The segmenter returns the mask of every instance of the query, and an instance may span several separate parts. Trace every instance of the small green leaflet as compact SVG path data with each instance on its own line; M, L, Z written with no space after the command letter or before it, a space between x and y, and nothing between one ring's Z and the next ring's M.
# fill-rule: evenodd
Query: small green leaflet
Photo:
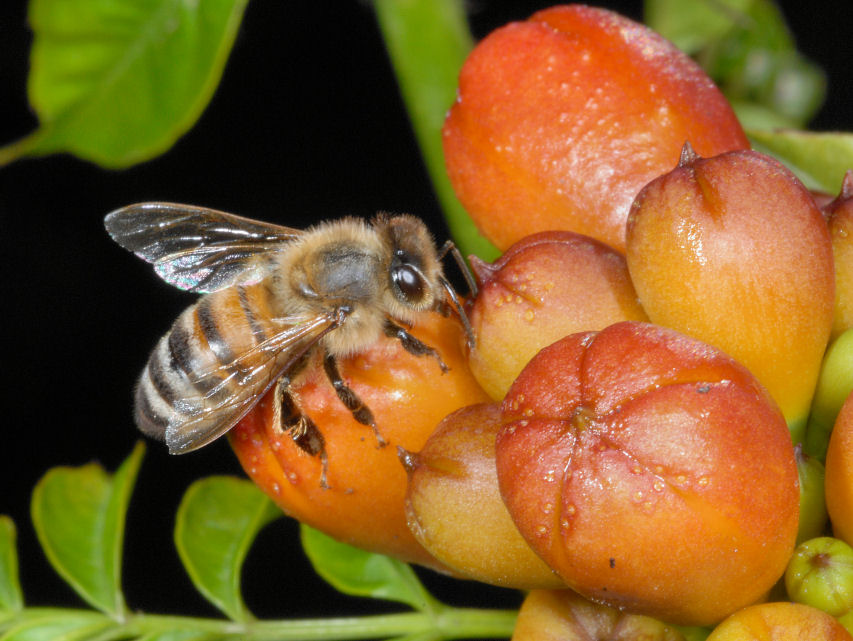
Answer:
M89 464L78 468L62 467L53 468L40 480L34 490L31 503L31 514L36 533L48 559L58 573L81 597L98 610L116 617L122 617L126 611L120 584L121 562L126 512L131 493L144 452L144 447L140 442L114 475L110 475L98 464Z
M30 102L41 123L34 133L0 150L0 165L24 156L68 152L110 168L122 168L151 158L167 149L194 124L209 101L219 81L248 0L74 0L30 0L29 18L34 34L28 90Z
M823 71L797 51L795 40L779 7L771 0L698 0L690 3L677 0L645 0L645 17L647 25L671 41L679 48L695 58L731 102L761 107L768 118L766 122L756 123L755 118L761 115L761 109L750 109L753 123L763 129L770 128L781 119L787 121L788 126L803 127L817 111L823 102L826 91L826 80Z
M55 608L24 611L23 616L17 618L14 624L8 630L2 630L2 641L75 641L79 640L125 638L115 633L121 628L119 624L108 616L98 612Z
M843 132L815 132L795 130L768 130L747 129L747 133L755 149L774 156L787 166L811 189L816 189L834 196L838 194L846 171L853 168L853 133Z
M410 566L398 560L382 555L365 551L339 542L326 535L303 524L301 528L302 546L318 575L340 592L351 595L397 601L407 604L419 611L436 610L442 607L426 590Z
M245 621L252 618L241 598L240 587L241 569L251 544L262 527L283 514L258 488L248 481L231 477L218 476L201 479L190 486L184 495L177 513L174 538L179 555L194 585L209 601L234 621Z
M495 260L499 251L481 235L456 196L445 169L441 133L446 113L456 98L458 74L466 57L473 46L473 39L468 26L463 4L457 0L376 0L373 5L404 101L436 194L442 206L452 236L464 255L475 254L485 260Z
M23 599L18 574L18 564L16 546L16 530L13 520L7 516L0 514L0 622L6 614L16 612L23 607Z

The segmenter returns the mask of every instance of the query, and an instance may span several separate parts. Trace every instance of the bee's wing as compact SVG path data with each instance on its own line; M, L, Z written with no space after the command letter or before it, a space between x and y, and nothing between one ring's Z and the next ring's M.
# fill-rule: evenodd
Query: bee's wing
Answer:
M105 226L109 234L117 243L153 265L158 275L173 286L195 293L208 293L240 283L256 282L265 276L271 266L271 261L257 258L266 254L270 258L286 244L304 233L299 230L246 218L207 208L188 205L159 202L131 204L112 212L105 217Z
M204 446L230 430L261 398L279 378L298 363L325 334L339 326L343 319L340 313L331 312L297 324L283 321L281 330L248 352L236 356L234 360L206 372L198 373L193 381L197 389L208 391L179 399L165 432L165 439L171 454L185 453Z

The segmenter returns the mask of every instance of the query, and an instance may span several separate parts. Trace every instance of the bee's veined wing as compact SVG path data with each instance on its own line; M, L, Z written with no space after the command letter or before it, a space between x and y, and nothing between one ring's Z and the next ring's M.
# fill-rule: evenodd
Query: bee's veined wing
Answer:
M203 207L161 202L149 202L130 205L111 212L105 218L105 229L117 243L153 265L158 275L173 286L195 293L207 293L238 284L256 282L264 277L272 266L270 258L286 244L301 235L302 231L282 226L250 219Z
M281 321L281 330L249 351L236 356L234 360L206 372L197 373L194 382L198 389L207 389L206 393L180 398L165 430L165 437L170 453L181 454L200 448L226 433L253 407L278 379L296 365L318 342L323 336L340 325L344 318L342 312L332 312L301 322Z

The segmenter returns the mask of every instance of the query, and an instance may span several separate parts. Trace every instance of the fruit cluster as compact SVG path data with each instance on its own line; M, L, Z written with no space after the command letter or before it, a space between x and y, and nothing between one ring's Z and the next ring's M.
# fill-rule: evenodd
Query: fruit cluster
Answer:
M433 359L413 357L392 339L340 363L344 379L370 407L389 447L378 447L371 433L353 419L311 367L292 391L323 431L329 458L329 489L320 485L320 464L274 426L272 406L265 400L230 435L245 470L287 513L344 541L466 578L529 590L514 638L572 638L576 627L625 638L680 639L681 633L666 624L715 625L714 641L757 638L750 631L761 625L789 638L849 639L853 618L853 431L853 234L853 172L847 175L840 196L820 208L812 194L782 164L753 150L724 96L694 62L648 28L606 10L568 4L496 30L475 48L461 72L459 94L442 131L447 168L458 196L484 235L505 253L492 264L471 258L480 293L467 305L477 344L469 350L454 319L428 314L412 333L440 351L450 370L442 375Z

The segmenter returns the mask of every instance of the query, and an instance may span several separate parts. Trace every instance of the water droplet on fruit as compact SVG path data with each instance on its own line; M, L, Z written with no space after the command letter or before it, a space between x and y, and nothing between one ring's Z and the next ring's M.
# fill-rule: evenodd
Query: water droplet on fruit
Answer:
M549 503L544 504L543 509L543 513L547 515L547 514L551 514L553 510L553 504L549 502Z
M535 313L530 309L529 309L525 312L524 317L527 322L532 322L535 318Z

